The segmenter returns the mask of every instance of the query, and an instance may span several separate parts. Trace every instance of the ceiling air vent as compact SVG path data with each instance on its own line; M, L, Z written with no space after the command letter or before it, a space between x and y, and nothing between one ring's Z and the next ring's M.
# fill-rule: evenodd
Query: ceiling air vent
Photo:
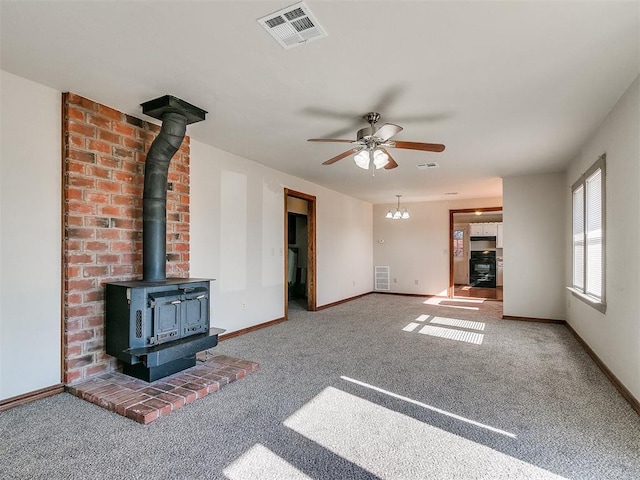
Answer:
M416 165L416 167L420 170L424 170L433 168L437 168L439 165L435 162L427 162L429 163L425 163Z
M257 20L283 48L288 49L305 43L311 41L326 37L326 33L305 4L300 2L261 18Z

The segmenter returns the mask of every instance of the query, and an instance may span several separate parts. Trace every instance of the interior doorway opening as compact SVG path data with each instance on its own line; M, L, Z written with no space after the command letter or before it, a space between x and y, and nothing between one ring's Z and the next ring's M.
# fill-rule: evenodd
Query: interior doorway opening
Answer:
M288 318L289 309L302 309L312 311L317 310L316 299L316 258L315 254L316 206L316 197L285 188L285 209L284 214L285 236L285 259L284 302L285 318Z
M503 301L503 283L502 279L503 259L503 250L502 237L503 233L502 214L502 207L485 207L469 209L450 210L450 277L448 293L448 298L461 297L468 297Z
M308 236L307 228L308 226L308 215L288 211L288 250L287 254L288 262L287 278L288 290L288 301L307 305L306 304L308 297L306 289L307 283L308 258L307 254Z

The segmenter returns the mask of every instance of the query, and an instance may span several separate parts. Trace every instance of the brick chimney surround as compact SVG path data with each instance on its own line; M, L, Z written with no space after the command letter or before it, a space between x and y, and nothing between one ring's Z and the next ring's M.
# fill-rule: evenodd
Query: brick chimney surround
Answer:
M67 385L118 369L117 360L105 353L104 324L104 287L107 282L134 280L142 277L142 196L146 153L159 131L160 127L75 94L65 92L63 99L63 206L64 232L63 246L64 356L64 381ZM167 276L189 278L189 173L189 137L185 136L180 148L171 161L168 177L167 208Z

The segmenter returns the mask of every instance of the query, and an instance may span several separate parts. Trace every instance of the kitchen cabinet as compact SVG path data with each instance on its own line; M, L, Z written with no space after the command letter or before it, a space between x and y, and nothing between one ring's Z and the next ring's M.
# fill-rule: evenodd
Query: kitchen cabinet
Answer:
M496 248L503 248L503 223L498 223L497 226L496 244Z
M470 236L477 236L496 237L498 229L498 223L470 223Z
M470 226L470 231L469 235L472 236L483 236L483 229L482 224L478 223L471 223Z

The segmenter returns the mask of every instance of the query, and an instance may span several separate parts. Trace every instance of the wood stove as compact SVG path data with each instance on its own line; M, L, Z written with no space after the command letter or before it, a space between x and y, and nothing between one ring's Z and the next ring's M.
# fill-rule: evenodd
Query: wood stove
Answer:
M143 280L109 283L106 287L105 304L106 320L105 324L106 352L122 361L124 373L149 382L177 372L195 365L197 352L217 346L218 335L225 330L210 327L210 279L166 278L166 205L168 168L171 159L181 145L186 132L186 125L204 120L206 111L168 95L142 104L143 113L162 120L160 132L150 147L146 161L143 200Z
M107 308L106 323L107 353L123 361L123 373L150 382L195 365L196 353L216 346L222 329L210 328L209 312L210 308L210 279L184 279L174 278L161 282L134 281L110 283L106 285L106 302Z

